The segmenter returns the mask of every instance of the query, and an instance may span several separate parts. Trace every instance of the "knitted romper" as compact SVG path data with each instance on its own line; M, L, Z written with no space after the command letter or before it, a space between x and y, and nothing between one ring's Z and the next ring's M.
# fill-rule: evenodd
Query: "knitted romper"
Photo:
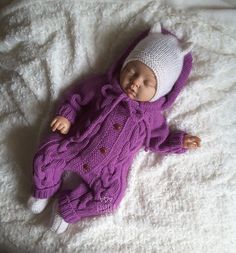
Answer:
M182 71L172 90L166 95L153 102L141 102L130 99L123 91L119 83L119 75L122 64L129 53L141 39L148 35L149 28L138 35L121 56L104 74L97 74L83 80L68 92L58 106L56 114L67 118L72 124L70 131L67 135L53 132L41 141L33 160L33 196L37 198L48 198L59 191L59 213L67 223L74 223L84 217L95 216L112 212L117 208L125 193L129 169L136 154L143 146L146 150L162 154L175 153L182 153L187 150L183 147L183 139L185 132L180 130L170 131L162 112L173 103L185 84L192 67L192 57L190 53L185 56ZM80 175L81 181L75 189L60 191L64 171L72 171ZM170 32L162 28L162 33L170 33Z

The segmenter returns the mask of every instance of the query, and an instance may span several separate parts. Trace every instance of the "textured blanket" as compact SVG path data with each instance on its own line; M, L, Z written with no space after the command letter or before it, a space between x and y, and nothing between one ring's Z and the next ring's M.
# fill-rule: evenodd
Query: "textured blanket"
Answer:
M39 1L15 1L1 9L0 16L0 131L0 252L60 252L64 253L77 252L164 252L234 253L236 246L236 174L235 170L236 98L235 86L236 80L236 24L228 22L224 24L204 17L195 10L190 11L174 9L157 1L66 1ZM190 150L183 154L163 156L141 150L136 157L130 172L127 192L118 209L115 213L83 220L69 228L67 232L59 236L48 230L52 211L52 202L42 214L34 215L27 209L26 203L31 191L32 159L41 134L49 129L49 123L53 116L52 112L60 93L66 90L75 79L79 79L91 74L104 72L107 68L137 34L155 21L162 21L164 27L183 38L191 38L195 45L193 49L193 70L187 85L176 101L173 107L165 112L169 125L181 129L202 139L202 146L196 150ZM68 176L65 180L65 187L80 179Z

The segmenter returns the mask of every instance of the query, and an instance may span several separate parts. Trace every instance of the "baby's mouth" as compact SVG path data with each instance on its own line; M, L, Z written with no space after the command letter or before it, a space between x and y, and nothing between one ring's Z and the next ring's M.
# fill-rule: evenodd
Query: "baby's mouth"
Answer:
M126 93L132 94L135 98L136 94L133 90L132 90L129 88L125 90L128 92Z

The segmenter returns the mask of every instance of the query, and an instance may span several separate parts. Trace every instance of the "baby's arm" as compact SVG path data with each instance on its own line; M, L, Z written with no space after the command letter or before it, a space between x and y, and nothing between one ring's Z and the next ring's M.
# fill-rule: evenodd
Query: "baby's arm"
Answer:
M82 108L82 107L86 105L94 99L97 93L99 88L104 84L105 78L104 74L97 74L83 80L79 83L74 86L69 88L69 89L63 97L57 107L56 112L56 117L52 120L50 125L53 131L58 130L63 134L67 134L69 130L71 125L75 122L77 115Z
M174 153L178 154L186 152L189 148L193 148L201 146L200 145L200 138L199 138L195 136L188 135L185 131L180 130L176 130L170 131L169 127L168 126L164 117L163 116L159 119L159 122L161 118L161 124L156 121L154 120L153 126L151 134L150 142L149 146L146 151L149 150L153 152L164 154ZM194 147L194 142L196 142L196 146Z

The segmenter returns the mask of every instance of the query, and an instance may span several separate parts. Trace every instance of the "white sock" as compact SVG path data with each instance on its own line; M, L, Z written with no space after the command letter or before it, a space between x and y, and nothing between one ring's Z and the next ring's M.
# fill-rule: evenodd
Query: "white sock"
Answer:
M27 207L28 205L28 207L33 213L38 214L42 212L45 208L47 205L49 201L49 197L48 199L39 199L32 196L28 199Z
M70 224L65 221L64 220L59 214L56 214L54 218L53 223L50 229L52 230L50 231L56 232L54 233L60 234L64 232L68 227L69 225Z
M53 210L53 222L51 226L50 230L58 234L60 234L64 232L68 228L69 224L70 223L68 223L59 215L58 210L57 201L54 205Z

